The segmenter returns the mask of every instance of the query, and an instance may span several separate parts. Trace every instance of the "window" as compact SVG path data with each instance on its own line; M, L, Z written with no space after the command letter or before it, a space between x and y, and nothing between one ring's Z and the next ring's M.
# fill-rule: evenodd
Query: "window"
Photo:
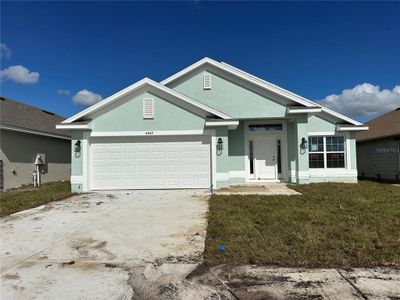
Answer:
M251 139L249 142L249 153L250 169L250 174L254 174L254 163L253 146L253 142Z
M281 174L282 173L281 160L281 140L277 140L277 162L278 174Z
M282 129L282 124L258 124L254 125L249 125L249 131L255 132L258 131L281 131Z
M329 136L325 137L309 137L309 168L345 168L345 156L344 141L344 137L338 136Z
M144 98L143 101L143 118L146 119L154 119L154 99L152 98Z
M203 88L204 90L208 90L211 89L211 74L207 73L203 75Z

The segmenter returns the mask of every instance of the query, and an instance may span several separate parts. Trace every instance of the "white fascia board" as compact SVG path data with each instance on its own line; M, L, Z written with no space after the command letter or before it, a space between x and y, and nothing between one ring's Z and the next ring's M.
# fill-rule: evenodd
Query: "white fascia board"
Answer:
M135 136L168 136L173 135L171 136L190 135L203 135L205 131L201 130L182 130L170 131L166 131L160 130L162 131L122 131L100 132L92 132L89 137L114 137Z
M336 130L339 131L365 131L369 130L369 127L367 126L354 126L342 125L338 124Z
M207 63L215 67L223 70L229 73L247 81L251 82L256 85L266 89L286 98L293 101L303 105L307 107L321 107L323 111L330 115L334 116L338 118L346 121L354 125L362 125L362 123L356 121L343 115L329 109L317 103L280 87L255 76L237 68L226 63L222 62L220 63L216 61L206 57L175 74L167 78L160 83L166 85L174 81L182 76L203 65Z
M79 130L90 129L88 124L78 124L74 125L73 123L71 124L58 124L56 125L56 129L73 130Z
M292 108L288 107L287 109L287 113L290 114L294 114L311 113L318 113L322 111L322 109L321 107L299 108Z
M107 105L108 105L121 98L127 94L143 87L146 85L152 86L154 88L162 91L180 100L188 103L205 111L215 115L224 119L233 119L231 117L186 96L179 93L148 78L145 78L114 94L107 98L92 106L69 118L63 121L62 124L68 124L75 121L80 118L96 111Z
M236 129L238 126L239 125L239 121L206 121L205 126L208 127L226 126L229 128L227 129Z
M0 124L0 129L1 129L20 132L24 133L33 134L37 135L50 137L54 138L58 138L62 139L71 140L71 138L66 136L49 133L40 131L32 130L33 129L22 128L14 126L4 124Z

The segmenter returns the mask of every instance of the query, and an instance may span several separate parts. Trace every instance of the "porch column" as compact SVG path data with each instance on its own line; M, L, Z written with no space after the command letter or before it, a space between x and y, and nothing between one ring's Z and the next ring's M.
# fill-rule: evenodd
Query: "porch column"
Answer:
M296 183L300 184L309 183L310 178L309 177L309 163L308 148L302 148L301 146L303 137L308 143L308 114L300 115L296 118L295 124L296 122L296 135L297 139L296 150L297 157L296 164L296 168L297 172L296 177Z
M210 151L215 151L216 155L216 185L212 188L221 188L229 186L229 172L228 139L228 129L225 125L224 127L218 127L212 128L216 131L215 140L215 148ZM221 138L223 145L223 149L220 151L216 149L219 138Z

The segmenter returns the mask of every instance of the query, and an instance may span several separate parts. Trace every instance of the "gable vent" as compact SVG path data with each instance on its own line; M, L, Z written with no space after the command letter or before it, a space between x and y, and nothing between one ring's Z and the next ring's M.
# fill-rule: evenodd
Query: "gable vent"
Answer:
M207 90L211 89L211 74L207 73L203 75L203 89Z
M153 119L154 117L154 99L152 98L144 98L143 101L143 118L146 119Z

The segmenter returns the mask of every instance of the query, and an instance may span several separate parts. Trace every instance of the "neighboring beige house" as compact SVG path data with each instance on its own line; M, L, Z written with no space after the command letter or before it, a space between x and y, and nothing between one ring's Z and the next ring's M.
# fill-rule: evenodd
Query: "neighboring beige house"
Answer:
M33 182L33 172L37 169L35 162L39 165L41 183L63 180L69 180L70 176L70 163L71 159L70 142L70 136L67 131L55 129L55 124L64 120L64 118L51 112L3 97L0 98L0 189L5 189L16 188Z
M360 177L382 180L387 180L399 182L400 180L400 108L387 113L366 123L369 127L369 131L361 132L356 132L357 150L357 159L358 173Z

